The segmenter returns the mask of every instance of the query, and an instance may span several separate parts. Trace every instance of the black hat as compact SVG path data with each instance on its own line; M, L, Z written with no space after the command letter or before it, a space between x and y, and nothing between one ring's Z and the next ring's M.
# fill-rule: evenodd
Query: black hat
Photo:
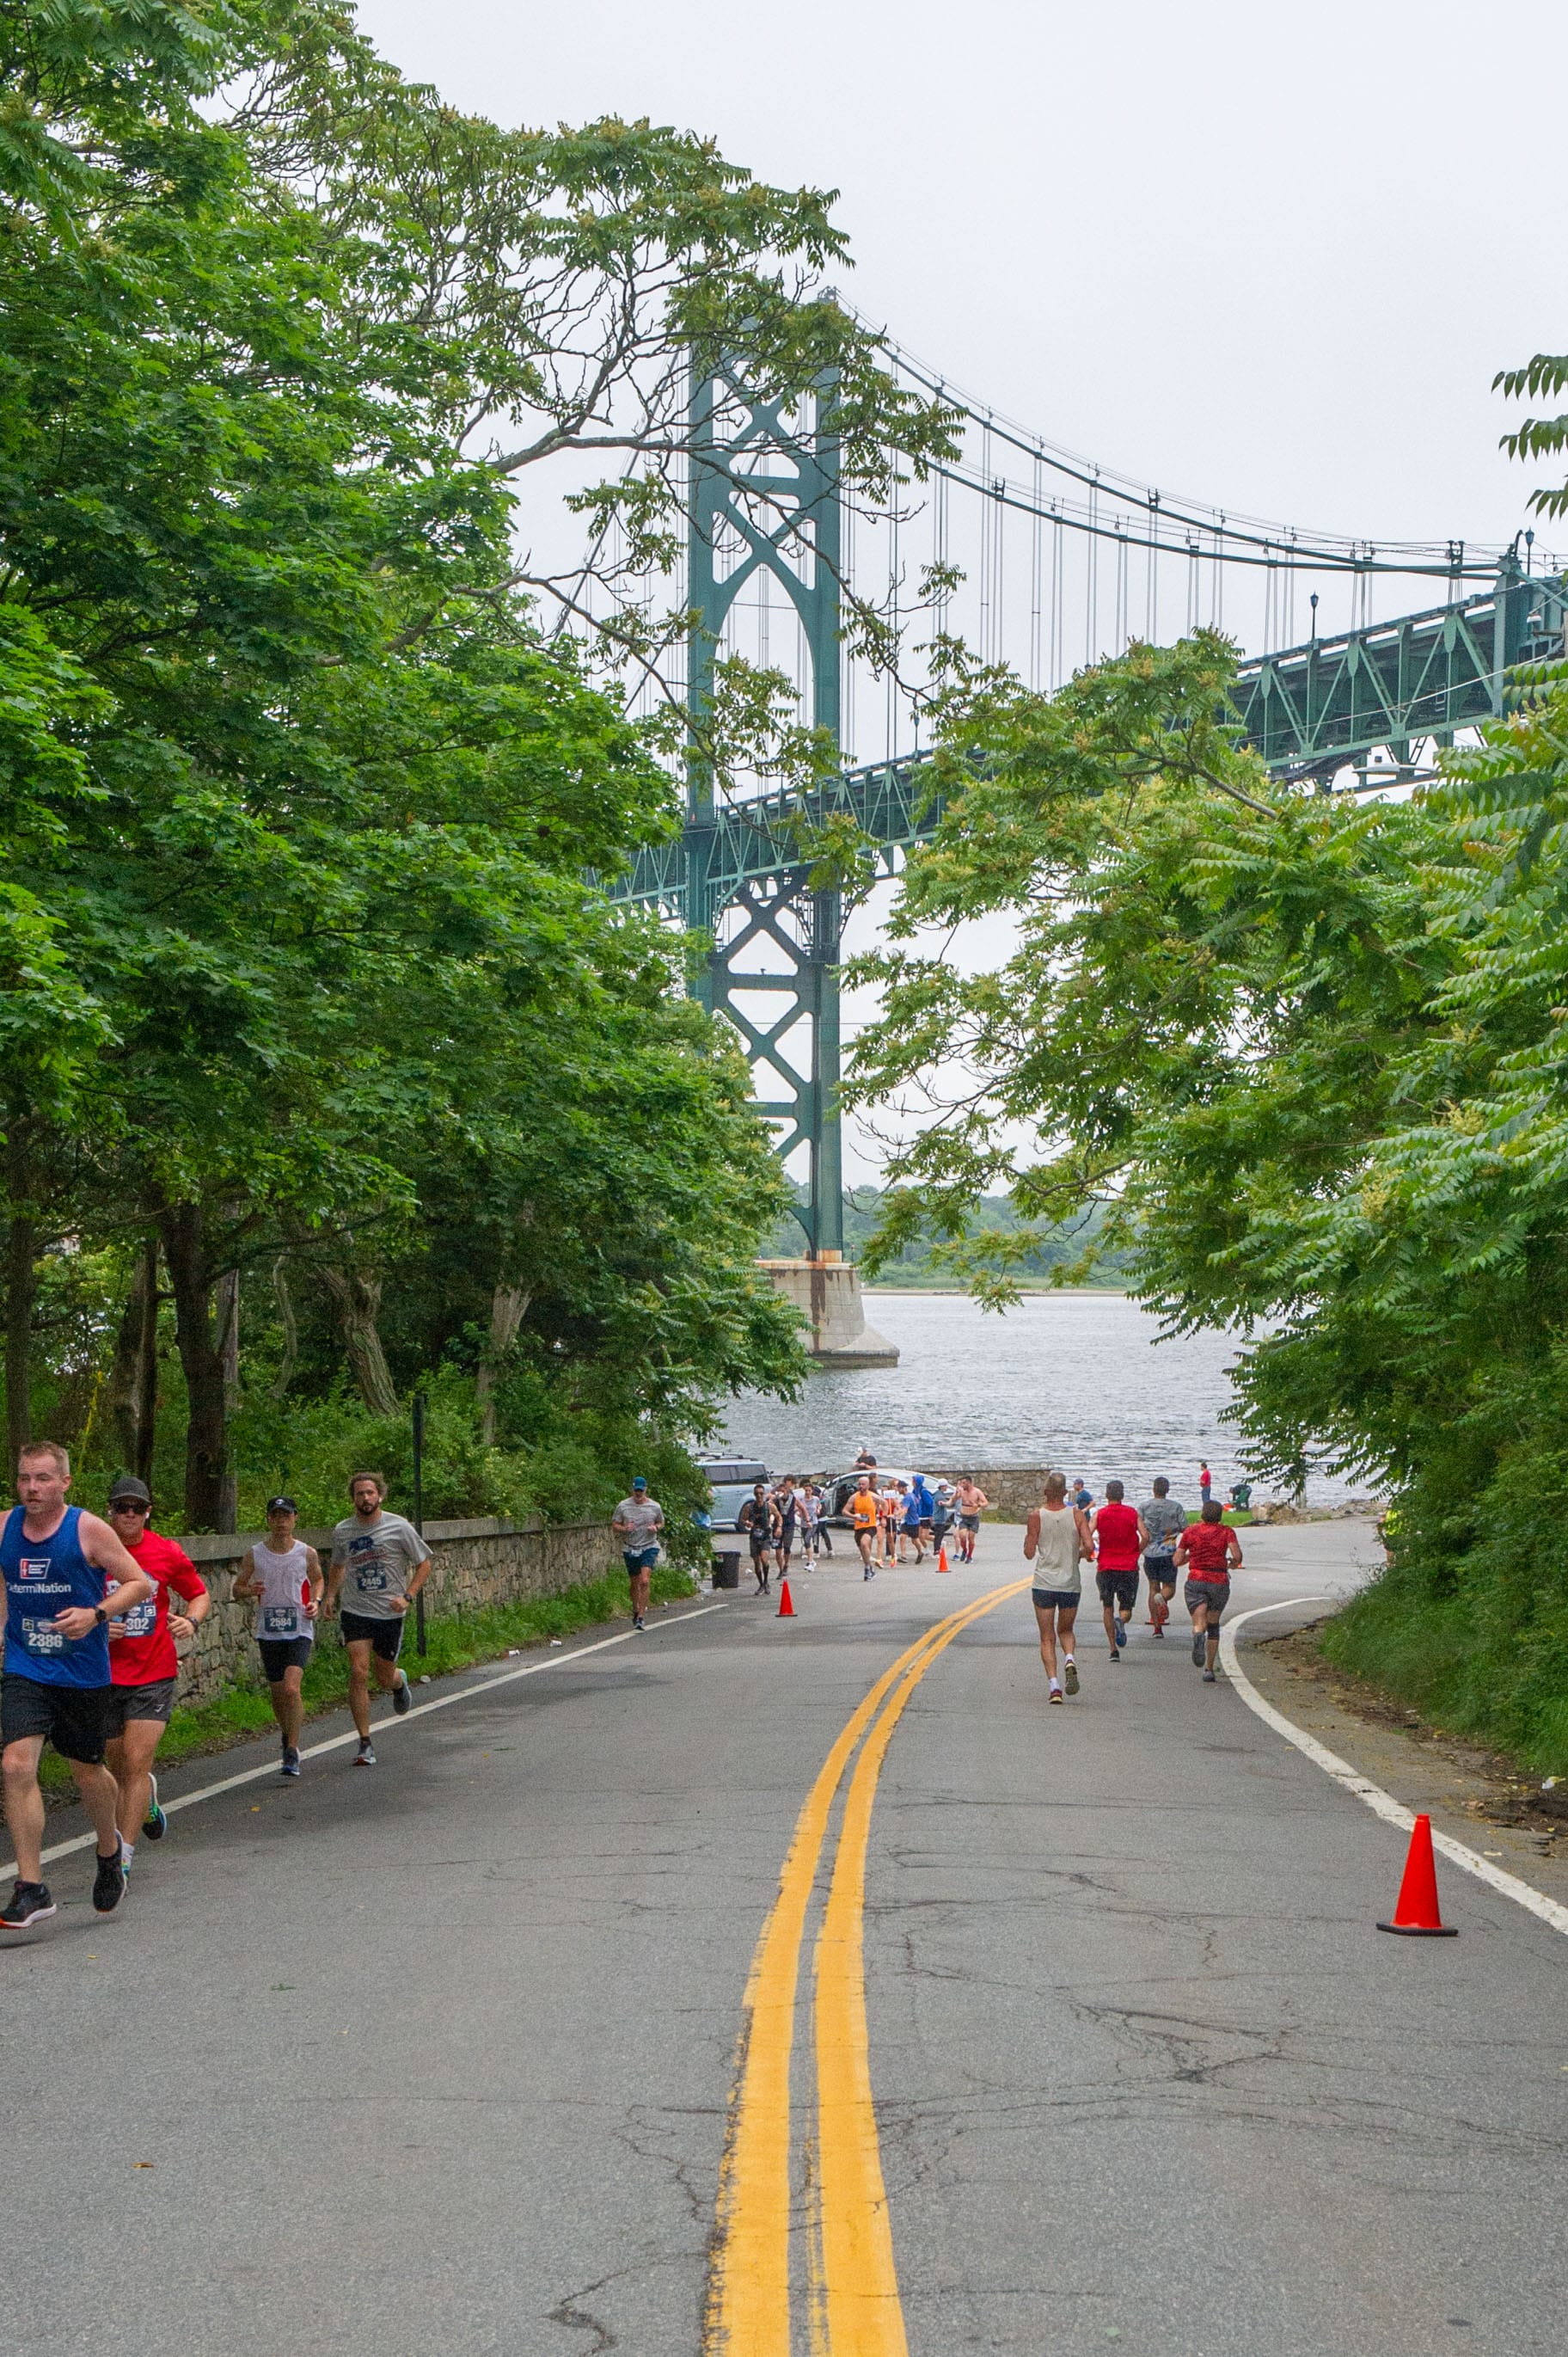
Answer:
M284 1512L296 1514L298 1511L295 1499L285 1493L280 1493L268 1500L265 1511L269 1518L274 1512Z
M111 1506L123 1501L138 1502L149 1506L151 1502L150 1492L146 1485L136 1477L122 1475L113 1482L109 1494L109 1502Z

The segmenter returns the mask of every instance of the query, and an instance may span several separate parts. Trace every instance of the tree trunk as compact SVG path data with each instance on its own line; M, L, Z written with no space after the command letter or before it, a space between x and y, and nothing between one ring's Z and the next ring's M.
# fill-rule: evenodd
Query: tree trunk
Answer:
M7 1227L5 1260L5 1370L8 1463L14 1471L19 1451L32 1437L30 1413L31 1334L37 1287L36 1266L36 1224L26 1213L13 1210Z
M222 1275L217 1286L220 1352L223 1372L225 1430L239 1407L239 1349L240 1279L237 1268ZM238 1475L231 1453L226 1450L218 1529L225 1533L232 1533L238 1525Z
M228 1453L227 1439L225 1338L213 1318L214 1275L208 1263L201 1207L187 1202L170 1206L160 1215L159 1227L176 1309L177 1339L187 1385L188 1406L186 1455L185 1509L187 1526L190 1531L215 1531L223 1527Z
M499 1284L494 1290L489 1342L478 1370L476 1387L480 1410L482 1440L487 1448L496 1445L496 1414L494 1393L496 1371L515 1341L531 1299L531 1290Z
M376 1325L381 1293L381 1280L363 1272L321 1263L318 1272L335 1304L347 1354L363 1400L372 1414L391 1417L398 1413L398 1401Z
M273 1281L275 1299L284 1335L284 1353L277 1375L270 1388L270 1397L279 1403L285 1397L297 1364L299 1351L297 1325L286 1276L284 1258L280 1256L274 1265Z
M8 1123L5 1153L5 1189L8 1211L5 1246L5 1371L8 1471L14 1473L19 1450L31 1440L30 1397L32 1322L37 1294L38 1230L32 1208L26 1122L15 1114Z
M148 1237L138 1250L126 1302L119 1328L110 1381L109 1413L118 1439L123 1469L148 1481L156 1441L156 1334L158 1302L158 1243L156 1235Z

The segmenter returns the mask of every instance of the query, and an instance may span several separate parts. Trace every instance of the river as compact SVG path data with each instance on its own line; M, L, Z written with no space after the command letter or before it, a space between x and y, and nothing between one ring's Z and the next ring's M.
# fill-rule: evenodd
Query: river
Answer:
M898 1367L816 1372L794 1406L755 1394L742 1395L731 1408L724 1447L782 1470L843 1469L865 1445L885 1464L928 1466L1047 1464L1085 1476L1098 1495L1107 1477L1122 1477L1133 1495L1146 1495L1148 1480L1163 1471L1178 1496L1196 1495L1197 1469L1204 1455L1224 1486L1241 1470L1235 1433L1223 1420L1238 1340L1223 1330L1158 1341L1159 1321L1137 1303L1113 1291L1062 1291L1033 1295L1001 1317L958 1295L880 1292L865 1296L867 1320L900 1348ZM1317 1475L1308 1483L1307 1502L1327 1505L1349 1494L1350 1484Z

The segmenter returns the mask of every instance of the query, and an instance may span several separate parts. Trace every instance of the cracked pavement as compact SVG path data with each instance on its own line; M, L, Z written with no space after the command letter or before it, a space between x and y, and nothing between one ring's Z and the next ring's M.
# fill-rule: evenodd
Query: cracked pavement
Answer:
M373 1773L330 1754L293 1786L255 1784L176 1815L160 1849L142 1845L124 1912L96 1920L81 1856L50 1869L61 1914L0 1956L8 2155L0 2275L31 2357L268 2357L289 2342L342 2356L694 2357L745 1976L802 1797L849 1711L918 1628L1017 1571L1018 1532L988 1525L973 1573L888 1572L867 1589L843 1562L796 1581L797 1622L752 1599L573 1663L387 1731ZM1508 2357L1562 2352L1568 2035L1563 1939L1453 1868L1439 1867L1453 1943L1380 1938L1402 1861L1400 1838L1142 1628L1115 1672L1086 1624L1080 1699L1047 1712L1026 1598L973 1625L921 1682L893 1738L874 1816L865 1934L872 2065L911 2357L1062 2357L1116 2345L1149 2357L1399 2357L1453 2349ZM1365 1533L1340 1523L1251 1534L1236 1608L1354 1582ZM165 1797L248 1764L242 1752L171 1773Z

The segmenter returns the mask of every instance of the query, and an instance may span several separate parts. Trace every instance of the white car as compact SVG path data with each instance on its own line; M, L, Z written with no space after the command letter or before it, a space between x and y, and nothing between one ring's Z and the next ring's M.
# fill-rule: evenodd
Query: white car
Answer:
M819 1482L823 1500L823 1518L836 1527L848 1527L848 1501L859 1486L862 1477L858 1470L845 1473L824 1475ZM866 1470L866 1477L875 1488L880 1491L901 1480L908 1483L925 1478L929 1491L935 1494L936 1481L908 1468L879 1465Z

